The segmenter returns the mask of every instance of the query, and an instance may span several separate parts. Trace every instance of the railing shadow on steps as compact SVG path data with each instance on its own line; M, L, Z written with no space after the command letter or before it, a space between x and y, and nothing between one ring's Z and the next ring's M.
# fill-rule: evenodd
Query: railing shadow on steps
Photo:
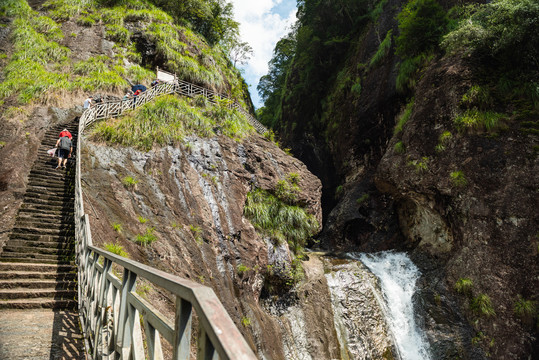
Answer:
M198 318L197 359L224 359L237 360L257 358L211 288L199 284L122 257L94 246L92 241L89 218L84 209L81 181L81 150L84 140L82 135L86 127L97 120L117 116L128 110L146 103L158 95L172 93L192 96L200 94L212 99L216 94L210 91L181 81L171 83L162 83L139 95L135 101L131 100L98 104L86 110L82 115L79 122L78 145L76 150L75 213L76 260L78 267L78 284L79 316L87 350L94 359L146 359L144 341L149 360L164 359L161 338L165 340L172 346L172 360L189 359L192 334L192 318L194 309ZM155 285L171 292L175 297L175 316L173 320L168 319L143 298L136 293L136 278L143 278ZM112 271L113 264L124 269L121 281ZM141 328L140 314L144 320ZM144 326L145 341L142 333Z

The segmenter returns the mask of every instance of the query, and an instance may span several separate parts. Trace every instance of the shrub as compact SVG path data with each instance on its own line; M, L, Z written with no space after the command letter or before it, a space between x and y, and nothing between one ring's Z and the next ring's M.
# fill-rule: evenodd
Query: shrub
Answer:
M464 131L472 129L483 130L491 131L498 127L500 120L505 117L503 114L495 112L489 111L481 111L475 108L467 110L462 114L458 116L454 119L454 123L460 131Z
M240 275L252 269L250 269L250 268L242 264L239 264L237 267L237 273Z
M198 226L193 225L189 225L189 228L196 242L200 244L203 242L202 233L202 229Z
M463 172L459 170L460 171L454 171L450 173L450 177L452 182L455 186L460 187L465 186L467 183L466 177L464 176Z
M535 301L523 299L519 294L514 306L514 311L517 316L522 319L526 321L532 319L536 316L536 305Z
M446 14L442 7L434 0L410 0L397 17L399 25L399 35L396 40L396 46L397 54L406 58L411 58L419 55L423 53L427 53L437 48L441 38L445 32L448 21Z
M122 225L118 223L113 223L112 226L113 230L119 233L123 232L122 231Z
M392 44L392 29L387 32L385 37L384 39L380 44L377 51L371 59L369 63L369 68L372 68L380 64L381 62L387 55L388 54Z
M395 125L394 131L394 135L395 135L402 131L404 126L411 116L414 104L414 98L412 98L408 103L405 108L403 112L399 115L396 126Z
M105 250L106 250L117 255L124 257L129 258L128 254L121 245L113 243L105 243L104 246Z
M369 199L369 195L370 194L366 193L364 194L356 200L357 204L360 205Z
M405 146L401 140L394 145L394 152L398 154L403 154L405 151Z
M139 215L138 218L138 219L141 224L145 224L148 220L149 219L145 218L144 217Z
M416 84L417 79L417 75L419 71L425 62L429 61L430 58L424 55L419 55L414 57L405 59L399 64L398 73L396 80L396 88L398 92L403 94L409 91L414 89Z
M136 236L135 241L136 242L144 246L146 246L150 245L158 239L154 233L155 229L154 227L149 227L151 228L147 228L144 234L140 234Z
M135 178L131 176L124 176L126 177L122 178L122 184L128 189L133 189L139 181Z
M471 300L470 306L472 310L476 315L488 317L496 315L496 314L492 306L491 301L489 296L485 294L480 294Z
M471 279L467 278L459 278L455 284L455 289L458 293L469 296L471 295L473 286L473 282Z
M247 317L243 316L241 322L244 327L247 327L251 325L251 320Z
M414 168L417 173L420 173L428 170L428 166L429 158L427 157L422 157L422 159L420 160L410 160L408 163L408 165L414 167Z

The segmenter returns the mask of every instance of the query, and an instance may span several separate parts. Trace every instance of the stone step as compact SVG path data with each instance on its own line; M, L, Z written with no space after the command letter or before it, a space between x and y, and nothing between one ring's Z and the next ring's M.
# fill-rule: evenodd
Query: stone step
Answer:
M19 234L26 234L47 235L70 236L74 236L75 231L74 228L56 229L39 228L31 227L14 227L12 232Z
M37 254L49 255L68 256L74 253L71 248L64 249L52 248L33 246L19 246L15 245L10 242L3 249L2 255L6 255L10 253L21 253L39 255Z
M21 209L32 209L59 214L64 213L68 213L72 214L74 211L74 202L68 203L63 205L53 204L28 203L21 204Z
M23 211L20 211L17 216L16 222L22 221L21 222L33 221L40 222L40 221L45 222L58 222L69 223L74 224L74 216L67 214L64 215L60 214L52 214L37 212L35 213Z
M77 274L73 272L50 272L28 271L0 271L0 280L5 280L12 279L10 280L21 279L41 279L58 280L65 281L67 280L71 281L76 280Z
M74 201L74 194L70 195L69 194L61 195L47 194L49 195L41 194L41 195L33 193L25 193L23 203L29 204L56 205L67 205Z
M73 250L75 246L74 241L67 242L49 241L42 241L22 240L10 239L6 245L6 246L17 247L24 247L47 248L53 248L59 250Z
M29 179L29 183L35 182L38 183L60 183L64 184L73 183L74 185L74 180L75 179L70 176L65 177L65 173L61 173L55 174L58 176L52 176L36 173L30 175Z
M36 289L50 290L54 289L58 290L63 289L65 290L70 289L74 289L76 286L76 282L68 280L60 280L58 281L54 279L30 279L19 278L15 279L6 279L0 280L0 289L13 289L26 290L28 291Z
M55 169L56 165L57 164L54 164L49 167L33 167L30 172L29 176L38 175L40 175L49 178L54 178L69 177L74 176L68 172L62 171L64 170Z
M76 267L73 265L69 265L65 264L61 265L55 264L31 263L4 262L0 262L0 271L4 272L15 271L13 272L21 271L25 271L47 273L51 273L68 272L72 273L76 272Z
M72 216L70 220L68 217L54 216L47 217L29 216L31 217L25 216L20 216L20 213L16 220L16 227L31 227L40 224L51 227L60 228L74 227L74 221Z
M44 211L43 209L28 207L19 209L18 216L21 217L31 217L47 219L50 218L74 218L73 211L63 211L62 209L56 210L48 210Z
M30 262L60 264L72 263L74 259L74 254L66 256L62 255L37 254L33 253L7 252L3 252L0 256L0 261L25 262Z
M12 289L0 289L0 303L7 299L29 299L42 298L65 299L75 299L77 292L71 289L34 289L31 291L25 288L14 288Z
M44 234L26 233L12 232L9 237L10 241L15 240L22 240L41 241L54 242L69 243L74 242L74 235L56 235Z
M0 299L0 309L39 309L43 308L52 309L77 309L77 301L72 299L39 298L35 298L33 299L13 299L6 301Z
M50 182L45 183L41 181L37 182L28 184L26 191L30 191L38 193L48 192L52 191L56 193L63 192L67 190L73 192L74 190L74 183L67 183L63 181L58 182L54 183Z

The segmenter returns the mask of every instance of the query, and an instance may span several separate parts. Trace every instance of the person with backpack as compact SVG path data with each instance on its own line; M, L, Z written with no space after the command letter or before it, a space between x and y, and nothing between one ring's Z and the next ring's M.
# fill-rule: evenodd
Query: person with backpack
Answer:
M58 148L58 164L56 168L55 169L63 168L64 170L66 167L67 159L71 156L73 148L72 146L72 142L68 136L67 135L58 139L56 143L56 147Z
M65 136L69 137L70 140L72 140L72 134L66 129L68 128L65 128L60 132L59 137L60 138L61 138Z

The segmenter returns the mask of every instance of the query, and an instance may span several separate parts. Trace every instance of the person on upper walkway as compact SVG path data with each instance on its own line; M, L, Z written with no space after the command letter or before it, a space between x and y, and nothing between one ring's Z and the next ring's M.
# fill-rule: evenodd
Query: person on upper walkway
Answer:
M84 105L83 107L85 110L91 107L92 106L93 98L94 97L90 96L84 101Z

